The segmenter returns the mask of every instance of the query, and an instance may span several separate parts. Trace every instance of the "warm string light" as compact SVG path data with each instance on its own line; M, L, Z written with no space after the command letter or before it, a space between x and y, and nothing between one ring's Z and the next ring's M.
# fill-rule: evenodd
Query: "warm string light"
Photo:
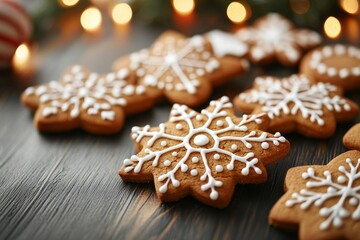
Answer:
M327 18L324 24L324 30L326 35L330 38L336 38L340 35L341 31L341 25L338 19L332 16Z
M248 17L247 10L245 5L239 2L232 2L228 5L227 10L227 15L230 20L235 23L241 23L245 21Z
M117 4L112 8L111 15L114 22L121 25L125 25L125 24L129 23L132 17L132 10L129 4L125 3L119 3L121 4Z
M31 51L28 45L24 43L23 42L16 50L12 59L12 66L15 73L20 76L26 76L31 74L34 70L34 65Z
M351 14L356 14L359 10L359 4L358 0L341 0L340 2L340 6L344 9L343 10Z
M71 7L76 5L79 1L80 0L59 0L60 5L66 7Z
M91 8L87 8L81 15L80 21L82 26L86 31L93 32L97 31L99 29L102 22L102 17L101 13L98 8L93 7L89 7Z
M191 14L194 10L195 6L195 4L194 0L173 0L172 3L175 10L175 11L181 15L187 15Z

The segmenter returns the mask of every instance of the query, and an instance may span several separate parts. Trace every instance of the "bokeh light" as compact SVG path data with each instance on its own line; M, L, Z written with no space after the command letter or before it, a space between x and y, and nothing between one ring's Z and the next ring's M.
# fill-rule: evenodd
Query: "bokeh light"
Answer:
M116 4L113 8L111 12L112 18L115 23L123 25L124 24L126 24L131 20L132 16L132 10L130 6L126 3L119 3L121 4Z
M60 5L66 7L71 7L76 5L79 1L80 0L59 0Z
M340 3L340 4L344 11L345 11L351 14L356 14L359 10L359 4L358 0L341 0Z
M327 18L324 24L324 30L326 35L330 38L335 38L339 36L341 32L341 25L338 19L332 16Z
M173 6L176 12L183 15L187 15L193 12L194 8L195 8L195 4L194 0L172 0Z
M291 0L290 3L291 9L297 14L304 14L309 11L310 4L309 0Z
M22 64L28 61L30 57L30 52L29 47L25 44L23 43L17 48L13 57L13 61L17 63L18 64Z
M87 9L82 13L80 20L82 27L86 30L92 32L92 31L96 31L100 26L102 21L102 17L101 13L98 8L93 7L91 7Z
M232 2L228 5L227 10L227 15L230 20L235 23L239 23L243 22L246 18L247 17L247 13L246 9L244 5L238 2Z

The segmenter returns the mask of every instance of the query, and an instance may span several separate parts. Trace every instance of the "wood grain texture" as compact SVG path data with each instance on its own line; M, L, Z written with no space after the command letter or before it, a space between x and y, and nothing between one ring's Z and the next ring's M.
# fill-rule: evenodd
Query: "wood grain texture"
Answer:
M345 132L352 126L353 122L339 125L335 135L327 140L314 140L295 134L286 135L292 146L289 155L281 161L269 167L269 179L267 183L256 185L245 185L237 186L234 196L228 208L221 210L208 207L191 198L170 204L161 204L156 197L153 184L135 184L122 182L117 173L124 159L135 152L129 135L131 127L135 125L155 125L167 120L171 105L167 103L160 104L152 110L136 116L129 117L122 132L116 136L108 137L95 136L79 131L69 133L48 135L40 134L34 129L32 122L33 116L18 102L21 90L15 82L15 77L8 72L2 72L0 84L0 239L296 239L297 233L283 231L270 227L267 221L269 210L283 193L283 183L286 172L290 167L309 164L324 164L337 155L345 151L341 140ZM116 31L106 18L102 34L93 38L85 34L78 28L72 26L71 32L66 24L60 25L39 44L39 50L36 60L38 64L38 74L28 81L32 84L50 81L59 77L68 65L80 63L95 71L104 72L110 70L112 62L120 56L148 46L164 29L156 29L134 24L129 31ZM217 88L211 99L226 95L233 97L239 92L249 88L254 77L263 74L283 76L296 72L296 69L285 69L277 67L254 68L247 74L234 80L225 86ZM186 34L201 33L217 27L225 29L221 26L200 23L187 31ZM353 93L346 96L360 104L360 93Z

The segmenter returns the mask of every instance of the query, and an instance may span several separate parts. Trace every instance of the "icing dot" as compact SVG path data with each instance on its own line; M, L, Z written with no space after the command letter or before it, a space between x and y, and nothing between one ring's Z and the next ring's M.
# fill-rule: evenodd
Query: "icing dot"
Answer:
M264 149L268 149L269 148L269 144L267 142L263 142L262 144L261 142L261 147Z
M176 157L178 154L178 153L174 151L173 153L172 151L172 156Z
M330 76L335 76L336 74L337 73L335 68L331 67L329 69L328 67L327 74Z
M357 199L353 197L354 198L350 198L349 203L350 205L354 206L358 204L358 200Z
M195 169L192 169L190 172L190 173L192 176L196 176L198 173L199 172Z
M232 144L231 149L233 150L237 150L237 145L236 144Z
M218 154L214 154L214 156L213 156L215 160L219 160L220 159L220 155Z
M345 183L346 179L344 176L339 176L337 179L338 182L341 183Z
M188 170L188 166L186 164L182 164L181 166L181 170L182 172L186 172Z
M199 160L199 158L197 157L193 157L192 160L193 163L197 163Z
M165 160L164 163L165 166L170 166L171 162L169 160Z
M224 125L224 122L222 120L218 120L216 123L216 125L220 127Z
M343 68L343 70L342 68L339 72L339 76L342 78L345 78L349 76L349 72L348 69Z
M222 172L223 170L223 166L219 165L216 165L215 168L216 172Z
M161 146L165 147L166 145L167 147L167 142L165 141L161 141Z
M201 121L202 120L202 116L201 115L197 115L196 118L196 120Z
M133 133L132 135L132 139L133 137L134 139L138 137L138 134L137 133Z
M210 197L212 200L216 200L218 197L218 192L214 191L212 191L210 195Z
M179 130L183 129L183 125L179 123L177 124L176 125L176 129Z
M194 143L199 146L202 146L208 144L210 140L209 139L206 135L200 134L198 135L194 138Z

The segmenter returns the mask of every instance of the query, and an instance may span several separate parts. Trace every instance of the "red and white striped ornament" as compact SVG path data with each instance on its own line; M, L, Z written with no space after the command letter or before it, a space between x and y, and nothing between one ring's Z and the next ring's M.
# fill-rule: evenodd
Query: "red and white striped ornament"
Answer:
M28 41L30 39L32 31L32 23L30 17L27 12L23 5L19 2L14 0L0 0L0 68L8 67L15 52L18 46L23 43Z

